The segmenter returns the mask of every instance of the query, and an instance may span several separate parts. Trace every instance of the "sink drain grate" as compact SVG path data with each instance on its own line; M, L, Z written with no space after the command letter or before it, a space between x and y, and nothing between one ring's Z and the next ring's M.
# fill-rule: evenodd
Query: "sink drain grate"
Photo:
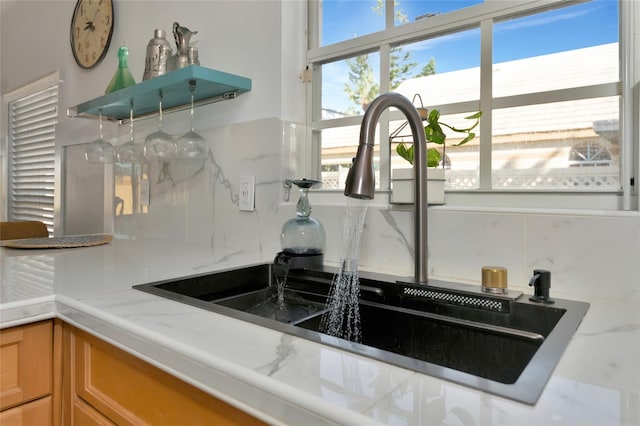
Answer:
M504 301L481 297L431 289L420 289L408 287L404 287L403 294L410 296L423 298L436 301L441 301L453 304L468 306L500 312L508 311L508 301Z

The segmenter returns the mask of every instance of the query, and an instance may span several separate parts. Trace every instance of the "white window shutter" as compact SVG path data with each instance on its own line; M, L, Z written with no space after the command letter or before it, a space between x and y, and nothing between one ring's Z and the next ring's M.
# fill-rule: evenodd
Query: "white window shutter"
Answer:
M57 122L58 88L57 85L13 101L9 103L9 162L8 215L9 220L38 220L45 223L51 235L53 234L54 214L55 147L55 127Z

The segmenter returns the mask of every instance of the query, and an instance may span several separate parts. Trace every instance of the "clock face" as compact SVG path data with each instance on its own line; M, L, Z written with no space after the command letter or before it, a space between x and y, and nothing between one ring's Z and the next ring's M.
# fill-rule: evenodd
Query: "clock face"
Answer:
M79 66L86 69L92 68L102 60L106 53L110 43L113 30L113 5L112 0L78 0L73 13L70 30L70 34L71 46L74 58Z

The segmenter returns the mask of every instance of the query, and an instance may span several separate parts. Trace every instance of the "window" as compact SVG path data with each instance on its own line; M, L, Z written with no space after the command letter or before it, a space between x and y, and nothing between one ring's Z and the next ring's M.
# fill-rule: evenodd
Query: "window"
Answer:
M342 189L346 171L357 149L359 127L364 109L380 93L396 91L413 100L419 94L427 109L439 108L444 123L452 124L464 123L464 117L481 110L483 115L476 138L463 146L446 145L447 191L521 191L602 192L617 196L624 190L631 194L629 165L637 148L629 136L623 141L620 123L631 122L632 112L622 108L625 82L621 80L621 60L633 63L634 57L625 57L621 43L630 41L632 30L622 31L618 11L624 2L608 0L545 2L543 8L538 1L509 2L495 1L448 1L375 0L352 2L310 0L310 46L308 55L313 71L310 138L319 149L318 172L322 177L324 189ZM405 119L398 111L391 111L380 120L375 162L378 189L388 191L390 168L409 166L395 152L389 136ZM627 153L628 159L621 158L621 153Z
M604 144L597 142L582 142L571 148L569 155L570 166L579 167L606 166L610 166L612 162L612 155L608 148Z
M53 235L54 217L55 148L55 128L57 121L58 87L56 78L47 78L7 95L9 118L8 168L7 213L8 220L39 220L46 224L50 234Z

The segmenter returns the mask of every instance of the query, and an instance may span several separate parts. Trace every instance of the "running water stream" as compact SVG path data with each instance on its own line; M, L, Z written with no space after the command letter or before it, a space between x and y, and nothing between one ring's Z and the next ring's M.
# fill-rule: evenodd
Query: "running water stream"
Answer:
M365 220L368 201L348 198L342 241L342 252L339 271L333 278L327 304L327 311L323 315L321 323L321 330L326 334L356 342L361 342L359 303L359 290L358 261L361 237Z
M256 298L259 299L247 312L267 318L273 319L280 322L291 323L322 310L322 305L308 301L293 292L287 292L286 288L288 275L293 263L302 256L284 252L279 252L273 260L273 275L276 282L275 291L260 292L262 293Z
M277 296L274 316L276 320L283 321L287 321L289 317L290 309L285 301L284 292L288 275L291 265L291 258L286 254L281 252L274 258L274 271L277 287Z
M285 299L285 287L291 263L291 257L283 252L279 252L273 260L274 266L274 274L276 282L276 293L267 299L254 305L248 312L265 317L275 319L279 321L286 322L290 322L290 309L289 305Z
M368 201L357 199L347 198L347 206L342 238L342 250L339 272L333 277L320 328L326 334L356 342L361 342L359 302L360 293L358 271L358 261L361 237L364 226ZM276 292L254 305L247 312L282 322L293 322L299 318L303 318L322 309L308 302L296 295L286 293L287 279L293 258L304 255L281 252L274 259L273 263L276 282Z

